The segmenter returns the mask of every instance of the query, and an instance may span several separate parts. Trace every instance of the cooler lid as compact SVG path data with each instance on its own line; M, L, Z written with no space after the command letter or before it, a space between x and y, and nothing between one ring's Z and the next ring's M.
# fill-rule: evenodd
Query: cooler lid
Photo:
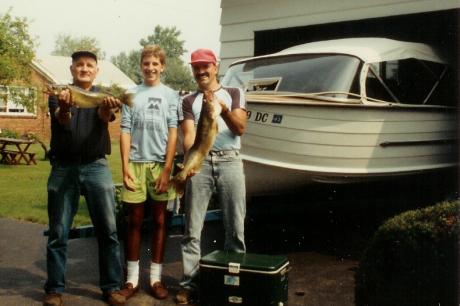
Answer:
M237 263L242 270L267 271L274 271L278 270L282 267L288 263L286 256L280 255L254 254L248 253L244 253L230 252L217 250L201 258L200 265L212 266L224 268L228 268L232 264Z

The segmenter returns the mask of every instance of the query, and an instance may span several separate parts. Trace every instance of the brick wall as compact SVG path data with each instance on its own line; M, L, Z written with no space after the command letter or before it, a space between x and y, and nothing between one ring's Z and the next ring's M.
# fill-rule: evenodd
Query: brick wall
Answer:
M0 129L8 129L16 132L22 135L29 133L32 133L45 141L49 141L50 135L50 120L47 108L44 104L47 98L45 94L38 92L38 101L37 112L35 116L18 116L0 115ZM37 87L39 91L42 89L47 82L43 77L34 71L32 71L31 80L33 85Z

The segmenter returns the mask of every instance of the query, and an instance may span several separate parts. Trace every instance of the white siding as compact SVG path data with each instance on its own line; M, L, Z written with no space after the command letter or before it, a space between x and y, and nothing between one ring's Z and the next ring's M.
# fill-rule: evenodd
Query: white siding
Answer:
M460 4L458 0L356 0L352 1L334 0L328 0L322 1L312 0L221 0L222 9L221 24L221 73L225 72L231 62L240 59L253 56L254 44L254 32L258 31L336 22L407 14L458 8Z

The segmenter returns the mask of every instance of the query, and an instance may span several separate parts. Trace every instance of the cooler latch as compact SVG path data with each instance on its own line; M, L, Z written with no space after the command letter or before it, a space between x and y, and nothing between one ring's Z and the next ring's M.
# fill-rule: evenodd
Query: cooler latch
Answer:
M228 269L229 273L231 273L238 274L240 270L240 263L236 263L230 262L228 264Z

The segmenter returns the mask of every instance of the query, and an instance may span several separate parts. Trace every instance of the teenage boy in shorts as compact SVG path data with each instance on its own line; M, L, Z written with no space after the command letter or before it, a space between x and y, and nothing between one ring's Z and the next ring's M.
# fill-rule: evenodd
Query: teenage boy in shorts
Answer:
M167 202L177 197L169 182L173 166L177 137L179 94L161 82L160 75L164 72L166 56L164 51L157 45L145 46L142 52L140 65L143 76L143 84L138 85L134 90L134 104L133 108L123 107L122 113L120 146L122 160L123 180L121 199L128 209L128 226L125 244L125 256L127 268L127 279L121 291L128 300L139 289L139 268L141 229L144 213L145 204L149 203L153 221L152 246L152 254L150 266L150 287L152 295L158 299L165 299L168 295L168 291L161 281L162 262L164 254L166 235L166 215Z

